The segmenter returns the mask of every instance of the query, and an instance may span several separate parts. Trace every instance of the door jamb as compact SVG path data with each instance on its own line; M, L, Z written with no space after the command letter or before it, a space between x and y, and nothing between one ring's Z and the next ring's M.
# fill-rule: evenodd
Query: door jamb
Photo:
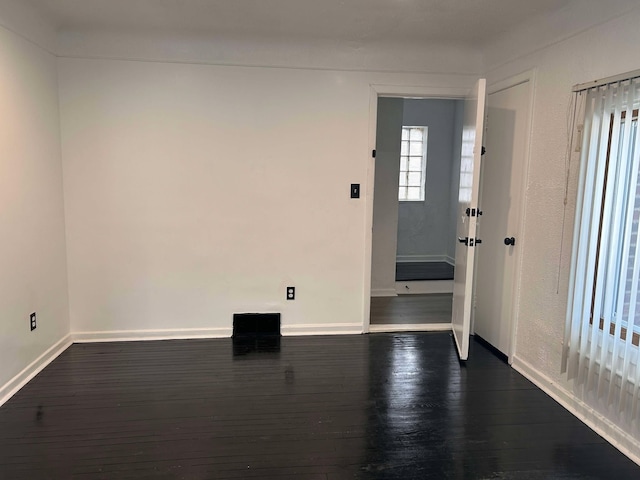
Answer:
M514 270L515 284L515 291L511 300L510 313L511 323L510 327L508 361L510 366L516 353L516 344L518 325L522 278L522 267L525 242L525 226L527 191L527 187L529 176L531 149L530 150L532 132L536 82L536 68L521 73L493 83L487 88L487 96L524 83L529 82L529 91L528 114L526 118L523 165L521 183L522 187L520 200L518 232L520 248Z
M370 84L370 91L368 145L368 156L366 184L364 189L365 205L365 232L363 309L363 333L369 333L370 320L372 253L373 206L375 171L375 160L371 153L376 149L377 107L379 97L421 98L438 99L464 99L472 87L474 79L468 87L441 87L419 86L387 85Z

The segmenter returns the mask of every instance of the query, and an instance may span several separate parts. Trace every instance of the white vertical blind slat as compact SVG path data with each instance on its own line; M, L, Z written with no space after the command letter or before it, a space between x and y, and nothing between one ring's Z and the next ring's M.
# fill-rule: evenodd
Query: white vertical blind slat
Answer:
M611 355L610 377L610 381L607 398L607 405L609 405L614 401L614 397L618 390L617 383L617 374L622 370L624 358L620 353L621 348L623 345L620 340L622 337L622 310L624 302L624 298L622 298L622 304L620 302L611 309L612 313L616 312L616 317L614 324L614 331L612 339L613 343L613 351ZM622 205L615 218L623 218L625 214L625 209L629 206L630 186L633 182L632 170L633 166L628 166L621 162L617 186L619 190L620 201ZM622 273L627 271L628 265L628 257L622 252L622 264L616 267L617 282L611 282L614 287L619 289L619 285L623 280L621 277ZM625 122L623 145L621 151L628 151L631 140L631 122ZM627 105L625 113L625 118L631 118L633 111L633 104L630 100L630 89L628 89L626 101ZM615 222L618 226L618 238L624 238L623 222ZM612 299L616 297L612 293ZM617 261L617 259L612 259L612 261ZM621 300L619 296L617 300Z
M593 288L595 277L596 262L598 253L598 242L605 168L606 162L597 162L604 145L608 144L608 127L610 123L610 117L601 113L610 106L611 98L611 91L607 90L604 95L598 95L596 102L597 107L593 125L589 150L589 162L594 168L587 172L590 176L587 182L589 188L589 208L583 214L586 236L584 257L585 261L585 281L583 287L582 302L580 318L590 320L593 300ZM584 320L581 324L577 381L582 387L584 395L586 386L584 381L588 379L589 351L591 336L591 323ZM606 137L603 132L606 128Z
M603 332L610 332L613 324L614 302L615 290L618 284L615 280L619 268L617 255L607 255L607 275L602 279L605 283L605 288L603 312ZM612 218L619 218L623 215L626 178L627 169L622 166L617 162L610 160L612 178L609 178L609 184L606 191L612 192L614 206L611 214ZM598 384L596 396L601 399L607 381L610 386L615 377L610 373L615 370L616 358L619 342L613 342L613 352L611 365L607 365L606 358L612 338L620 338L610 335L603 335L600 365L598 373ZM619 112L628 96L629 87L623 85L616 103L616 111L614 115L615 121L611 141L611 152L627 151L629 144L629 139L631 130L629 121L625 123L622 135L622 145L620 145L621 116ZM614 222L608 237L612 243L621 237L620 222ZM626 118L630 118L633 111L632 107L627 101Z
M603 285L602 278L604 274L603 259L600 253L606 252L609 245L608 240L609 223L601 220L608 218L612 203L611 196L606 196L603 208L602 201L605 190L605 178L608 183L613 183L614 179L606 174L616 162L608 162L598 162L598 176L596 180L596 192L594 196L594 205L599 207L592 212L591 221L591 236L590 241L595 260L594 267L597 272L591 285L592 297L590 307L590 317L588 339L585 345L584 357L588 363L586 374L587 378L584 387L585 391L590 391L595 380L596 366L596 361L599 360L598 353L600 330L600 312L602 308L602 295ZM597 154L599 158L607 158L609 146L610 133L612 129L611 111L615 109L617 96L613 88L608 88L606 92L602 112L602 119L600 131L600 144ZM597 261L599 256L601 261Z
M606 363L606 344L605 339L608 335L599 342L601 317L605 327L603 331L608 332L610 320L610 315L601 316L605 283L606 260L609 249L611 224L605 220L599 222L599 231L600 241L595 246L599 251L599 259L597 267L595 291L591 323L588 377L585 387L586 391L591 391L598 372L598 383L602 382L603 374L598 366L603 367ZM601 141L599 154L599 158L607 158L609 150L613 152L617 151L621 120L622 99L623 95L620 89L609 88L603 112L604 121L601 131L601 138L606 137L606 141ZM610 217L614 202L614 197L604 192L613 192L616 181L616 174L618 162L613 160L606 162L601 162L606 170L606 184L599 198L605 197L602 214L599 218L606 219ZM611 125L611 116L608 112L613 111L613 125Z
M570 296L567 307L567 317L565 323L565 332L563 346L563 354L561 372L567 373L569 380L575 377L576 364L573 360L577 356L572 354L574 343L574 326L571 321L575 316L575 309L578 304L583 278L578 268L572 267L570 272L569 287ZM587 163L581 162L580 167L575 218L582 218L584 196L586 191L585 187ZM571 266L579 266L578 260L580 247L580 222L576 220L574 227ZM582 143L579 150L583 152L588 148L592 115L586 113L583 128ZM578 110L583 103L585 112L590 112L593 104L592 99L585 93L579 93L574 107Z
M569 378L574 378L578 375L579 369L581 331L580 329L581 323L576 323L575 319L583 318L583 308L586 302L585 291L586 280L588 272L586 262L588 251L588 227L590 223L590 207L593 200L593 186L595 174L595 161L586 161L585 165L582 198L580 202L582 206L579 224L586 232L584 236L579 233L576 239L577 246L576 267L576 282L573 299L572 317L574 321L571 331L570 343ZM587 99L586 118L584 134L585 138L585 147L582 154L590 158L595 150L594 145L598 139L600 122L594 114L599 108L601 97L589 95Z
M572 372L569 371L569 358L571 342L571 323L574 303L571 299L575 298L577 288L575 283L579 283L579 278L576 274L576 269L572 267L569 276L569 300L567 303L567 312L564 327L564 338L562 344L562 358L561 373L567 373L569 378L573 378ZM578 201L576 204L576 220L582 216L582 202L579 201L584 195L584 181L587 167L586 162L581 162L578 177L580 180L578 183ZM577 265L578 251L577 245L580 232L580 222L575 221L573 228L573 238L576 240L571 251L571 265ZM587 100L587 95L580 93L576 95L574 107L577 112L586 108ZM580 147L583 152L588 144L586 135L584 135ZM590 119L583 124L583 130L591 128ZM575 120L576 116L574 114L574 122L571 126L572 130L576 127ZM570 145L569 151L569 155L571 155L572 145Z

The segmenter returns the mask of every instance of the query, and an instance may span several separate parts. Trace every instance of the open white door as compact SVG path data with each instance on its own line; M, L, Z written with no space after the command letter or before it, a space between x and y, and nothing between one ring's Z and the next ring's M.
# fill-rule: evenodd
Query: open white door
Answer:
M457 224L457 230L458 242L456 247L452 317L453 332L460 359L465 361L468 357L473 285L474 256L476 241L477 212L484 115L486 92L486 80L480 78L465 100L460 170L460 183L458 199Z

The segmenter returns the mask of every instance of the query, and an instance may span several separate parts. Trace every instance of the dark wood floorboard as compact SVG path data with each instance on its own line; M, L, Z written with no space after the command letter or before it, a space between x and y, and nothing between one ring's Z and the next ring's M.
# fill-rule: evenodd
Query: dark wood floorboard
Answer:
M454 277L454 267L448 263L444 262L398 262L396 265L396 281L410 281L433 280L452 280Z
M371 297L370 323L377 325L446 323L451 323L452 309L452 294L413 294L409 295L399 295L395 297Z
M473 342L470 360L461 367L448 333L314 337L284 337L278 342L246 342L234 345L231 339L90 344L74 344L0 409L0 479L70 479L308 479L312 480L375 479L639 479L640 468L478 343Z

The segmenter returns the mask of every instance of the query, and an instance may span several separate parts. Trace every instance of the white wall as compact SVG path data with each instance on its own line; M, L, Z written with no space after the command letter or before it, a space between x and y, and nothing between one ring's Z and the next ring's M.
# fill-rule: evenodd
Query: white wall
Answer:
M7 383L69 333L69 327L60 140L56 61L55 57L21 36L0 26L0 273L0 384L0 400L15 386ZM38 328L31 333L29 327L29 314L37 312Z
M486 57L491 65L487 73L490 84L535 67L536 73L529 176L525 194L526 207L525 228L521 246L523 250L522 281L518 296L518 323L516 341L516 357L514 364L543 380L570 403L575 401L571 389L560 372L571 250L576 194L578 161L574 155L570 166L568 204L564 207L566 169L565 156L568 141L567 120L572 85L640 68L637 46L640 42L640 10L636 8L630 12L563 40L552 43L553 38L546 39L551 45L540 49L539 29L525 28L497 42L487 53ZM601 428L620 440L619 445L630 447L629 439L620 437L619 432L604 423ZM510 45L520 45L522 50L531 52L513 60ZM598 2L603 6L614 6L606 2ZM576 12L577 18L585 13Z
M401 138L402 130L404 100L400 98L387 98L378 98L376 138L375 178L373 216L372 245L372 263L371 288L373 296L393 296L397 293L395 287L396 275L396 257L398 238L399 203L398 198Z
M426 197L424 202L400 202L398 217L398 242L397 255L404 258L427 259L442 261L452 249L451 243L455 252L455 235L451 236L451 224L455 223L455 216L451 215L452 164L456 162L453 157L456 138L462 136L462 123L455 124L456 104L464 102L458 100L432 99L404 99L403 125L412 126L428 126L427 168L426 175Z
M220 32L202 32L198 35L139 32L124 31L112 32L63 30L58 36L57 48L59 56L79 58L122 59L143 59L148 61L282 67L369 71L438 73L477 74L482 68L480 49L454 45L391 43L372 44L365 39L358 42L346 42L342 40L309 38L301 42L283 38L278 39L261 37L257 31L253 37L246 33L233 36Z
M229 332L233 312L282 311L284 329L303 325L312 328L335 324L361 327L364 315L365 266L367 173L372 164L369 139L371 84L400 85L469 86L471 77L381 74L293 69L236 67L125 61L61 59L59 63L71 319L74 332L195 328ZM363 199L349 199L350 183L363 183ZM297 300L285 302L285 286L297 286Z

